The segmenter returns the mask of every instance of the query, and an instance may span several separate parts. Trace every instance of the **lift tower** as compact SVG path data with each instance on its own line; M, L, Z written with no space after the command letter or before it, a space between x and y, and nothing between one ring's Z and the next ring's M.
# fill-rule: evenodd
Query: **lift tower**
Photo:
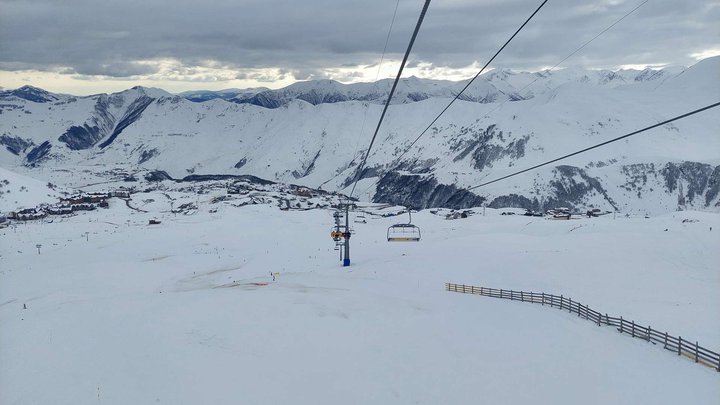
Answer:
M349 212L351 208L355 208L357 205L349 202L340 205L340 210L344 209L345 213L345 226L343 231L342 236L344 240L343 249L344 254L343 261L343 266L345 267L350 266L350 242L351 232L349 223Z

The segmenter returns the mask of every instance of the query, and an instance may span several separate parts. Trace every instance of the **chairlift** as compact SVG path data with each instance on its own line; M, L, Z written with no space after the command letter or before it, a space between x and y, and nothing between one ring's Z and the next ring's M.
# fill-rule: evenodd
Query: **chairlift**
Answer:
M364 215L360 214L361 215L357 215L354 220L354 223L367 223L366 217Z
M401 242L420 241L421 237L421 233L420 228L412 224L411 220L411 216L410 209L408 209L409 221L408 223L395 224L389 227L387 231L387 242Z

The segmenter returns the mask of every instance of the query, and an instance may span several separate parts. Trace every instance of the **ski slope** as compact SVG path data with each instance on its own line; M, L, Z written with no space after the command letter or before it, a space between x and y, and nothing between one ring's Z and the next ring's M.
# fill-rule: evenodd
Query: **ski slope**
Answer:
M51 188L45 183L39 180L10 171L0 167L0 213L4 213L15 210L19 208L31 208L43 203L53 203L57 201L59 194L55 187Z
M645 342L593 324L565 312L536 305L446 292L443 283L451 282L563 294L596 309L695 340L714 351L720 348L720 250L720 214L681 211L650 218L605 217L564 221L502 215L497 210L452 221L424 210L412 218L424 230L421 243L386 243L385 228L407 218L368 216L368 224L354 224L351 267L343 268L330 238L331 210L285 211L264 204L237 208L221 203L212 205L201 195L195 215L172 215L163 204L147 203L139 213L113 198L110 208L42 224L38 222L0 230L0 404L196 404L479 403L598 404L676 403L713 404L720 398L720 373ZM132 201L141 201L151 195L135 194ZM150 218L162 220L160 225L147 225Z

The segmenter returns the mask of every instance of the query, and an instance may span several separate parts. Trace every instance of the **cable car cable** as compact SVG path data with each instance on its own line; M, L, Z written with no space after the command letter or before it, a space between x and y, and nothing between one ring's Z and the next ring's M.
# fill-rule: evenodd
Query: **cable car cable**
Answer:
M433 125L450 107L462 94L484 71L517 35L544 6L549 0L544 0L513 34L490 59L480 70L460 91L450 102L416 138L411 143L400 156L394 159L395 162L402 158ZM373 185L377 184L379 182L379 178L377 179ZM353 190L354 192L355 187L354 185ZM373 186L371 185L368 189Z
M639 4L620 18L594 36L594 37L584 43L569 54L549 69L550 71L554 69L583 49L592 42L604 34L648 2L650 0L645 0ZM413 147L420 137L424 136L425 130L404 150L403 154L392 160L396 162L400 160ZM541 77L539 76L516 92L519 94L524 90L536 83ZM484 115L487 117L494 112L503 106L509 99L507 99ZM365 189L366 192L380 181L380 177L375 182ZM386 172L391 172L396 169L391 169ZM400 164L393 166L396 168Z
M384 46L378 66L374 82L378 82L377 81L379 77L382 65L387 49L394 24L395 21L400 0L397 0L393 15ZM358 140L355 144L354 150L356 150L358 146L359 140L363 133L366 122L367 117L367 113L369 109L369 103L368 107L365 111L365 113L363 116L363 120L361 125L361 129L359 133Z
M462 94L483 72L505 48L541 9L546 4L548 0L544 0L537 8L513 34L479 71L461 90L453 99L435 118L408 147L407 149L398 159L404 155L432 126L450 107Z
M402 61L397 75L387 99L380 118L369 146L363 159L356 172L353 187L348 197L352 197L363 168L366 162L373 145L376 138L392 97L399 81L403 70L408 58L418 33L431 0L426 0L413 33L409 44Z
M644 0L644 1L625 14L620 18L597 34L592 38L584 43L553 66L545 71L551 71L583 49L592 42L626 18L648 2L650 0ZM538 81L543 76L537 76L535 79L516 92L520 95L523 91ZM484 115L487 117L494 112L503 106L510 99L506 99L487 113Z

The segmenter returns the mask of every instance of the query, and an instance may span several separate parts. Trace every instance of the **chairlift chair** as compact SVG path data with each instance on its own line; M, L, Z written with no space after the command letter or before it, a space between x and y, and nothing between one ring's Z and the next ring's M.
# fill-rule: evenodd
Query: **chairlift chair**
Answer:
M403 242L420 241L421 237L421 233L420 228L415 225L411 224L411 218L410 209L408 209L408 213L410 217L410 219L408 223L395 224L389 227L387 231L387 242Z

